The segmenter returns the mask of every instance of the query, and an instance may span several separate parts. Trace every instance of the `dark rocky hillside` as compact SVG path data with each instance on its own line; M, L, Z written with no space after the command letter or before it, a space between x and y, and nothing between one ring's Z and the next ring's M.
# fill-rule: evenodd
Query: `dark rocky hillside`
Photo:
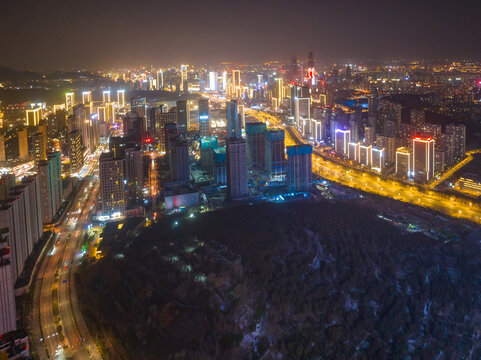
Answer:
M477 244L436 242L423 236L404 233L378 219L366 210L341 204L301 202L277 205L267 204L232 208L193 217L166 218L135 237L112 226L105 230L103 248L106 256L98 262L83 269L77 281L86 317L109 350L112 358L177 359L481 359L479 335L480 325L481 253Z

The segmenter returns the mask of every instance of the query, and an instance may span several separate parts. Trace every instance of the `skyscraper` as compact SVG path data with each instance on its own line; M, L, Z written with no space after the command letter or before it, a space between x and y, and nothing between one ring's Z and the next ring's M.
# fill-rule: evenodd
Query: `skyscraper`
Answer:
M48 160L43 160L38 163L38 167L40 195L40 199L42 210L42 219L44 224L51 223L55 217L62 203L62 186L61 173L60 152L48 154Z
M71 131L68 136L68 152L70 160L70 174L77 173L81 170L83 164L83 157L82 144L81 135L80 131Z
M17 329L16 320L16 309L14 289L14 285L15 281L13 273L12 254L10 250L6 239L2 233L0 240L0 319L0 335Z
M217 81L217 72L212 71L210 72L209 73L209 90L212 91L217 91L218 87Z
M335 151L339 154L343 155L347 155L348 153L348 145L351 140L350 137L350 130L336 129L335 132Z
M198 109L199 119L198 117L199 125L199 135L202 137L209 136L210 134L210 123L209 104L209 100L207 99L203 99L198 101Z
M242 134L241 125L238 112L238 105L237 100L232 100L226 103L226 123L227 127L226 136L227 138L236 137L241 137Z
M75 104L75 97L73 92L68 92L70 93L66 93L66 97L65 108L68 112Z
M33 139L34 157L35 161L46 160L47 140L46 128L44 133L39 131L33 134Z
M125 169L126 191L126 199L127 207L129 207L142 204L143 198L144 175L143 172L143 159L142 152L139 145L135 147L127 148L125 150Z
M458 125L450 124L446 126L446 133L453 135L453 156L454 160L459 161L463 159L466 155L466 129L465 125Z
M423 181L427 181L431 180L434 176L434 139L430 138L431 137L423 138L418 136L413 139L413 169L414 177L418 179Z
M25 128L18 130L17 135L18 139L19 159L21 161L26 161L29 159L28 144L28 139L27 130L28 129Z
M91 91L86 91L82 92L82 103L85 105L89 105L92 100L91 93Z
M102 92L103 98L103 103L110 103L111 101L111 94L110 90L105 90Z
M163 71L161 70L160 69L157 73L156 89L159 90L163 90L164 88Z
M227 148L223 147L222 148L218 148L214 150L215 169L214 174L214 180L215 184L226 184L227 182L226 158L226 149Z
M173 142L169 148L170 151L169 158L171 181L188 181L190 178L190 171L189 148L188 143L185 139L176 138Z
M186 134L188 131L190 115L189 112L188 101L184 100L179 100L176 102L177 112L177 127L179 131L180 134Z
M265 131L265 169L268 176L273 180L277 180L281 181L285 179L286 171L285 146L284 147L285 134L284 130L280 129L270 129Z
M184 92L188 92L188 72L187 65L181 65L181 88L180 90Z
M125 90L117 90L117 101L118 105L120 108L124 108L125 106Z
M303 145L289 146L287 148L287 174L286 178L289 191L306 191L311 188L312 180L312 146L304 144Z
M41 106L33 109L27 109L26 112L26 122L27 126L37 126L39 123L42 117L42 110Z
M406 147L402 147L397 149L396 154L396 175L408 178L412 176L412 150Z
M266 130L266 124L262 122L252 122L246 124L246 134L247 156L247 162L248 166L258 170L264 170L265 166L265 137L264 133Z
M226 154L227 176L227 182L228 196L229 200L233 200L243 198L248 196L247 160L246 153L246 143L244 139L240 138L230 138L226 140Z
M115 159L112 153L103 153L99 159L100 181L100 187L102 211L105 214L123 213L125 209L125 198L124 175L124 159Z
M301 129L303 125L303 120L308 119L310 119L310 98L295 98L295 113L296 123L298 128Z
M245 129L245 105L238 104L238 111L239 119L241 124L241 128L244 129Z

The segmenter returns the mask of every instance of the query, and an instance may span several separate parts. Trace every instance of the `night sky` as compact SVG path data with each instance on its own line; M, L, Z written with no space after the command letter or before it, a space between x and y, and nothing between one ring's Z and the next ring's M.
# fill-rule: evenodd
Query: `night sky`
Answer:
M0 0L0 66L33 70L110 68L123 65L216 64L225 61L238 62L253 62L276 59L287 60L294 55L303 60L311 49L317 58L321 61L349 58L354 59L375 59L394 57L407 59L418 58L434 59L443 58L455 59L466 58L481 59L481 0L422 1L387 1L259 0L232 1L194 0L187 1L107 0Z

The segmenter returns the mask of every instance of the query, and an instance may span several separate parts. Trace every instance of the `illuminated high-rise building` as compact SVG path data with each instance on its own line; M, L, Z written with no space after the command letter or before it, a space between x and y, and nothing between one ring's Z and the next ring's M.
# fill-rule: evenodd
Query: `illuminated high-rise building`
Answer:
M21 161L26 161L29 159L28 142L28 137L27 130L28 129L24 128L17 132L18 139L19 159Z
M250 122L246 124L246 135L247 157L247 162L248 166L258 170L263 170L265 166L265 136L264 134L267 129L265 122Z
M68 136L68 153L70 160L70 174L77 173L81 170L83 164L83 157L82 140L82 136L81 131L75 130L70 132Z
M401 147L396 150L396 165L395 169L396 175L407 178L412 176L412 149L405 147Z
M452 135L453 139L453 156L454 160L459 161L463 159L466 155L466 129L465 125L456 125L450 124L446 126L446 133Z
M226 103L226 137L229 138L235 137L240 138L242 134L241 123L238 112L238 104L237 100L232 100Z
M312 145L302 144L304 145L288 146L287 149L287 171L286 180L289 191L306 191L310 189L312 184Z
M283 80L282 78L278 78L276 79L275 94L275 98L276 96L278 106L280 106L284 98L284 89Z
M111 101L111 91L109 90L105 90L102 92L103 96L103 103L110 103Z
M181 65L181 86L180 90L184 92L187 92L188 90L188 69L187 65Z
M367 145L374 145L375 135L375 127L373 126L365 126L364 129L364 144Z
M371 155L371 168L375 170L381 172L385 165L384 154L385 153L384 149L372 148Z
M351 140L350 135L350 130L336 129L335 132L335 151L339 154L343 155L347 155L348 153L348 145Z
M43 160L46 160L47 152L46 153L47 147L47 141L46 126L44 130L45 131L39 131L33 134L33 138L34 158L36 162Z
M68 92L70 93L66 93L66 98L65 107L68 112L75 104L75 96L73 92Z
M241 138L234 138L226 139L226 156L227 178L227 182L228 196L229 200L233 200L243 198L248 196L248 186L247 167L246 144L245 140Z
M423 138L418 136L413 139L413 169L414 177L418 179L423 181L427 181L431 180L434 176L434 139L427 137Z
M394 137L382 136L377 136L376 143L377 148L384 149L384 159L385 165L390 165L395 163L396 159L396 138Z
M208 137L200 137L200 150L201 164L204 169L211 170L214 166L214 151L218 146L218 142L216 137L206 136Z
M88 105L89 105L92 100L91 91L86 91L82 92L82 103L87 106Z
M295 111L294 111L296 120L297 128L302 129L304 122L305 119L310 119L310 98L295 98L294 107L295 105Z
M234 94L237 97L241 97L242 93L241 81L240 76L240 70L233 70L232 73L232 82Z
M209 104L209 100L207 99L203 99L198 101L198 115L199 129L199 133L201 137L209 136L210 134L210 123Z
M26 112L26 125L29 126L37 126L39 123L41 119L42 115L42 110L41 106L33 109L27 109Z
M245 105L238 104L238 110L239 118L242 130L243 129L245 129Z
M227 179L226 156L226 149L227 148L224 147L220 148L214 149L214 157L215 165L214 176L214 180L215 184L225 184L227 183Z
M414 125L421 125L425 123L425 110L421 109L411 109L410 112L410 123Z
M6 156L5 141L5 137L4 135L0 135L0 163L5 162L6 160Z
M143 198L144 175L143 160L142 152L140 146L136 146L134 147L125 149L125 165L126 195L126 199L127 207L129 207L142 204Z
M372 165L372 147L371 145L367 146L360 144L359 145L359 156L357 161L362 165L367 166L369 166L368 167Z
M209 90L212 91L217 91L218 83L217 76L217 72L212 71L210 72L209 73Z
M265 131L265 169L266 173L270 178L271 180L280 181L285 180L286 170L285 147L284 141L285 139L285 134L284 130L280 129L269 129Z
M117 90L117 103L120 109L125 107L125 90L121 89L123 90Z
M348 159L355 161L359 161L359 160L360 154L359 156L360 149L360 145L362 145L358 142L350 142L348 145L348 151L347 155Z
M102 213L107 214L123 213L125 209L125 197L124 174L124 160L114 158L112 153L103 153L99 160L99 167L100 189L102 209Z
M176 102L177 112L177 127L179 131L180 134L186 134L188 131L190 115L188 103L188 101L184 100L179 100Z
M156 75L157 75L156 88L158 90L163 90L164 88L163 71L161 70L159 70Z

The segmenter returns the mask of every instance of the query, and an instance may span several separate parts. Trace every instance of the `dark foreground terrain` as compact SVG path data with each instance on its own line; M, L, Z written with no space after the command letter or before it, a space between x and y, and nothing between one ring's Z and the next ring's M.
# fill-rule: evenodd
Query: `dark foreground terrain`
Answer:
M477 243L441 243L420 235L403 233L363 209L341 204L301 202L276 205L269 204L239 207L189 217L165 218L133 239L126 223L120 231L116 224L106 228L102 248L106 256L96 263L84 268L77 282L86 318L112 358L151 359L480 359L481 253Z

